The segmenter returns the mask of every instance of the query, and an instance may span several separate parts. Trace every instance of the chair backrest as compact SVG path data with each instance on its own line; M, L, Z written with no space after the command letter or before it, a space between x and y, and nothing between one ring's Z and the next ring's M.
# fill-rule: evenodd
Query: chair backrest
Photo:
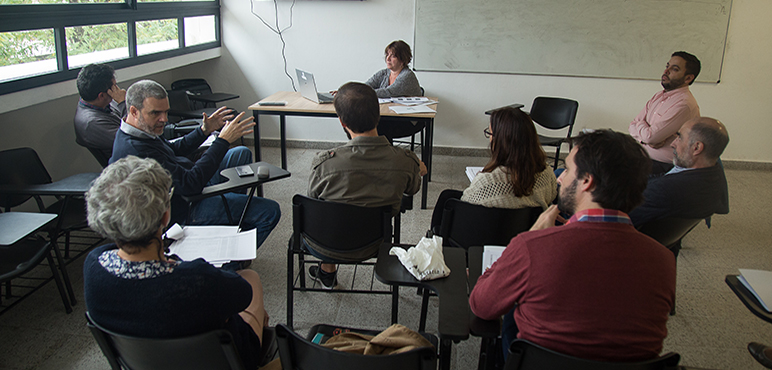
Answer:
M430 347L419 348L402 353L389 355L364 355L348 353L327 348L306 340L281 323L276 328L280 359L283 369L300 370L328 370L351 369L384 370L436 370L437 360L435 349Z
M372 257L370 252L377 254L378 248L384 241L391 241L392 234L391 221L391 206L377 207L373 208L309 198L298 194L293 197L293 240L298 241L304 239L316 247L326 250L330 250L352 256L352 261L363 260Z
M89 151L99 163L103 168L107 167L109 163L109 158L105 156L103 152L98 149L87 147Z
M680 355L672 352L651 360L640 362L631 363L605 362L581 359L556 352L525 340L518 339L511 343L507 360L504 366L504 370L630 370L657 370L676 369L680 360Z
M192 78L190 79L185 79L174 81L171 85L171 90L179 90L188 91L194 94L211 94L212 92L211 87L205 79L199 78Z
M34 185L51 183L52 179L34 149L26 147L0 151L0 185ZM8 196L0 194L0 207L8 209L21 204L28 200L31 196L21 195L10 195Z
M644 234L649 236L665 246L669 248L680 240L699 224L702 219L691 219L683 218L668 217L652 221L638 227L638 230Z
M568 99L552 97L538 97L534 99L531 109L530 116L534 122L544 127L555 131L569 126L567 138L571 136L572 130L575 120L578 108L578 102Z
M445 202L440 232L445 246L461 247L467 249L472 246L497 245L508 245L511 239L521 232L529 230L543 210L539 207L512 209L493 208L469 203L456 199L450 199Z
M135 370L153 370L157 369L172 370L191 370L195 369L208 370L225 370L234 369L243 370L244 368L230 332L223 330L217 330L198 335L180 338L166 339L132 337L115 333L100 326L92 320L87 311L88 326L113 370L120 370L122 365L124 369Z

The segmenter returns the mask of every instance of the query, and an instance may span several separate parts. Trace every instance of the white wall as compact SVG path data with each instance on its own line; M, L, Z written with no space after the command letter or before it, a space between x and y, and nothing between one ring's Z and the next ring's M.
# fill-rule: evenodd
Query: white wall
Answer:
M645 103L660 87L658 82L608 79L418 72L418 76L428 95L440 98L435 145L461 147L486 147L486 142L481 131L487 125L484 110L515 102L529 104L536 95L564 96L580 101L576 129L609 127L623 131ZM333 89L349 80L365 80L383 66L383 48L392 40L403 39L412 45L414 6L412 0L322 1L298 1L295 6L293 27L286 31L288 70L293 75L295 66L315 72L321 89ZM734 160L772 162L772 126L768 121L772 113L772 71L769 67L772 55L772 24L768 20L772 5L769 0L734 0L726 55L721 84L696 84L692 88L704 115L716 117L726 123L732 139L723 158ZM223 48L221 57L165 72L143 76L154 79L167 86L178 78L205 77L215 90L239 93L241 98L228 104L240 110L276 91L293 89L284 73L280 39L250 13L249 2L242 0L223 0ZM23 93L28 105L18 109L3 109L17 104L8 94L0 98L0 150L28 145L36 149L54 178L58 179L76 172L98 170L99 166L87 150L76 145L72 122L78 98L71 80L69 95L48 96L50 88L34 89ZM288 134L291 139L344 141L345 137L335 120L289 118ZM273 25L273 1L255 1L255 10ZM279 1L281 27L287 26L290 1ZM262 131L264 137L278 137L278 124L272 118ZM137 78L125 80L118 70L119 83L125 87ZM655 79L662 70L651 71ZM663 56L663 66L669 57Z
M580 101L576 130L583 128L611 128L623 131L649 98L661 88L658 81L430 72L416 72L428 96L439 96L440 103L436 123L435 146L484 147L487 143L481 132L488 122L482 112L491 108L516 102L524 103L528 107L535 96L541 95L566 97ZM292 27L284 33L289 73L294 76L294 68L298 67L315 73L320 90L330 90L350 80L367 80L377 69L384 68L383 49L391 40L402 39L413 45L414 0L320 1L299 1L295 4ZM772 162L772 126L767 122L772 112L772 71L769 67L772 55L772 24L768 20L772 5L768 0L734 0L731 17L728 43L721 84L693 84L692 90L700 105L702 114L720 119L727 125L732 140L724 155L725 159ZM277 91L293 89L285 75L279 38L250 13L249 2L242 0L223 0L223 58L189 67L203 75L238 79L218 87L227 91L229 86L241 90L242 98L236 102L242 108ZM329 120L289 118L288 137L292 139L321 140L345 140L335 120ZM254 10L270 24L275 24L273 2L253 1ZM279 1L280 26L288 26L290 1ZM263 137L278 137L278 123L262 127ZM652 78L659 78L670 55L662 55L662 68L650 71Z

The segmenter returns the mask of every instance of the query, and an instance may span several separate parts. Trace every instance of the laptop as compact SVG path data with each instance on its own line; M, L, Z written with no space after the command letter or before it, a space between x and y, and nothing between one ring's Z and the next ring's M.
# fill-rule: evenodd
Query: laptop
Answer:
M332 103L334 98L332 94L328 93L318 93L316 87L314 77L312 73L298 69L296 69L296 73L299 86L299 90L304 98L308 99L318 104Z

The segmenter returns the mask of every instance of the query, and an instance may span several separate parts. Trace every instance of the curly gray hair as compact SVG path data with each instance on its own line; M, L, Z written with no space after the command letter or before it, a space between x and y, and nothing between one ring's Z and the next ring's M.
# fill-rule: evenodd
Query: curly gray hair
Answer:
M139 248L124 249L123 245L128 244L145 247L155 238L165 213L170 207L172 179L168 171L153 159L143 159L133 156L127 156L106 167L86 195L89 228L104 236L111 239L129 254L136 252Z

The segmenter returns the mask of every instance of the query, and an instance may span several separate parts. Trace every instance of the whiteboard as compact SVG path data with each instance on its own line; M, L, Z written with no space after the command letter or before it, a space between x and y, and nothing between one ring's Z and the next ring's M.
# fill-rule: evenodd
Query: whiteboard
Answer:
M672 52L682 50L695 54L703 65L697 81L719 82L721 73L732 0L703 0L699 1L677 0L416 0L414 68L420 71L481 72L600 77L638 79L659 79Z

